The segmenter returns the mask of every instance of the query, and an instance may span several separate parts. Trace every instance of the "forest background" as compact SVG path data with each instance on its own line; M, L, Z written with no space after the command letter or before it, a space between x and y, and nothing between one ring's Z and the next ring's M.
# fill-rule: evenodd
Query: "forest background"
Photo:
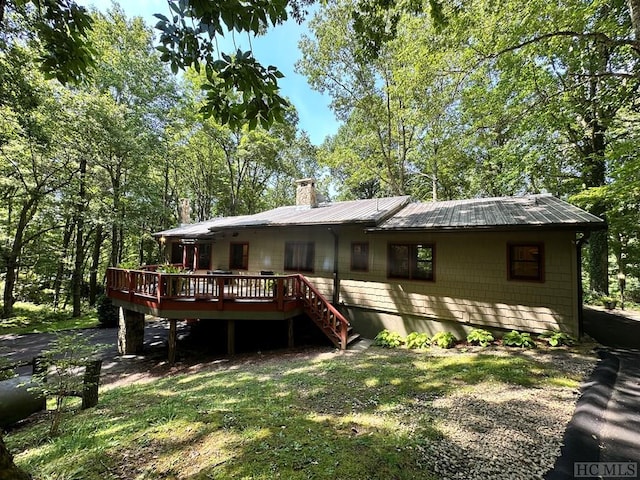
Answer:
M640 302L640 156L638 152L639 123L640 49L636 0L491 1L405 3L341 0L319 4L299 45L303 57L296 67L314 89L328 94L341 128L318 147L300 130L295 106L276 102L270 121L235 122L210 113L209 69L188 68L180 75L167 66L168 51L158 44L153 28L139 18L128 18L116 3L108 12L92 11L93 25L87 36L93 59L88 75L80 84L49 79L42 73L43 46L28 15L8 9L0 37L0 267L3 284L2 317L11 317L15 300L71 307L78 316L85 299L94 304L109 266L132 266L161 262L161 249L151 233L177 225L181 199L189 198L194 222L218 216L248 214L294 202L293 179L316 176L326 197L333 200L405 195L424 201L549 192L608 220L609 230L591 234L584 267L587 295L615 294L625 278L628 298Z

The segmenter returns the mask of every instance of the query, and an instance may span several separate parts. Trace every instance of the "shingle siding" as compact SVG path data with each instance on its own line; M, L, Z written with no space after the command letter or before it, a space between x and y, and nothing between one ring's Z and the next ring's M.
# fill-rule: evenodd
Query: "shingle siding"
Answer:
M575 335L577 331L577 293L574 238L573 232L515 232L385 233L367 234L359 227L343 227L334 230L339 236L339 261L340 299L348 307L356 330L369 333L383 325L409 330L420 329L427 331L434 328L429 320L453 321L466 327L480 326L540 332L558 328ZM314 273L305 274L326 297L333 298L334 236L325 227L298 227L269 231L268 236L264 229L244 230L234 237L229 236L216 240L212 254L214 268L228 269L230 242L249 242L249 273L259 273L262 269L284 274L284 245L286 241L315 241ZM389 243L433 243L435 247L435 281L400 281L387 279L387 250ZM514 242L543 242L545 254L545 282L511 281L507 279L507 243ZM350 248L353 241L369 242L369 272L350 272Z

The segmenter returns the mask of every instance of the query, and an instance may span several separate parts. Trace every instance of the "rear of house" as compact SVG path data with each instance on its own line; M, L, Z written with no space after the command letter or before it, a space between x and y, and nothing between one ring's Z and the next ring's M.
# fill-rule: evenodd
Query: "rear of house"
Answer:
M405 334L412 331L433 332L446 329L460 335L470 328L479 327L539 332L556 329L578 336L581 311L579 263L580 250L590 231L607 227L602 220L550 195L541 195L441 202L411 203L408 196L318 204L311 178L298 185L298 205L276 209L254 215L222 218L156 233L171 260L195 271L241 274L278 273L301 273L347 315L356 331L371 338L384 327Z

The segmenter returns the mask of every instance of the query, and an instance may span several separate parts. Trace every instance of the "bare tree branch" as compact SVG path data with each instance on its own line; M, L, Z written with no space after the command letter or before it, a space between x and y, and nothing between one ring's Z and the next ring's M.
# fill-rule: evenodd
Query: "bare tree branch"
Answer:
M628 46L632 48L636 53L640 54L640 40L624 39L613 39L604 33L598 32L580 32L566 30L568 31L558 31L541 34L523 42L510 46L490 55L491 59L497 57L506 53L518 50L526 46L547 40L552 38L561 37L588 38L596 41L613 47Z

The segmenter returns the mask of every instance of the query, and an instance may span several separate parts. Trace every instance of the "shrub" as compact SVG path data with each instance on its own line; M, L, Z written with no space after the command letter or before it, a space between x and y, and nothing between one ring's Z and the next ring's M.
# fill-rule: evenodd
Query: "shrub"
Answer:
M535 342L531 337L529 333L524 332L522 333L515 330L510 331L512 332L506 333L503 337L503 344L507 346L514 346L524 348L530 348L535 347Z
M474 345L479 345L483 347L487 346L494 341L494 337L489 331L482 329L475 329L471 330L467 336L467 342Z
M15 376L15 372L11 366L11 364L8 360L3 357L0 357L0 381L3 380L9 379Z
M441 348L447 349L452 348L455 344L457 340L453 334L449 332L438 332L432 337L431 341L431 345L436 345Z
M38 305L49 304L53 303L54 291L46 286L45 284L32 281L24 281L17 284L15 288L15 296L18 301L29 302Z
M164 264L157 267L157 272L161 273L176 274L185 273L185 271L182 267L171 264Z
M405 343L408 349L424 348L428 346L430 341L429 336L425 333L413 332L406 336Z
M131 260L127 260L120 262L117 266L118 268L130 270L136 270L140 268L140 264L138 260L130 259Z
M565 333L556 330L552 331L545 332L539 335L539 338L549 343L550 346L554 347L566 345L569 346L575 344L575 339L569 335Z
M404 342L400 334L385 329L377 334L374 340L376 345L386 348L396 348L403 344Z
M113 305L111 299L105 295L102 295L97 298L96 303L96 308L98 320L102 326L107 327L112 327L117 326L118 322L119 312L117 307Z
M79 374L78 367L85 365L91 360L97 360L99 352L107 346L99 344L92 344L90 338L75 332L57 332L56 336L47 349L42 352L42 369L32 377L40 385L33 389L39 391L46 397L53 397L55 405L51 413L51 423L49 429L49 436L53 437L58 433L65 405L69 396L83 390L84 384L84 376Z
M631 287L633 288L628 288L625 292L625 298L630 301L636 303L640 303L640 287Z

